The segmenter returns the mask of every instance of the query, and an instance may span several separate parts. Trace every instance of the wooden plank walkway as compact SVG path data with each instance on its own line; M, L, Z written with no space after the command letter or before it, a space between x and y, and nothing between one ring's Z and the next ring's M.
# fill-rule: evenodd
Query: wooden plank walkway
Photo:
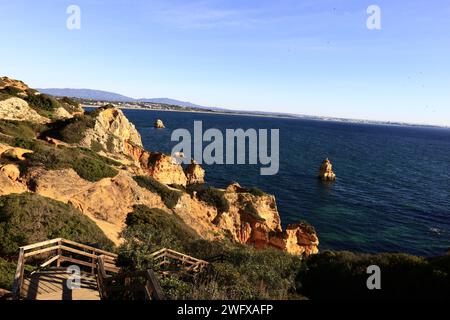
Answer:
M73 274L68 273L66 268L51 268L47 270L36 272L24 279L21 296L28 300L100 300L100 296L98 288L96 276L88 273L82 272L80 277L81 287L77 289L70 290L67 285L67 281Z

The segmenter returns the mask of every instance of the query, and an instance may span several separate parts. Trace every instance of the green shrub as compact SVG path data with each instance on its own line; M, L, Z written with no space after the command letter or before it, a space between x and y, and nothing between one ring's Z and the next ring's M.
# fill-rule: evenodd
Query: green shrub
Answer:
M117 175L118 171L110 166L113 165L118 165L118 163L108 158L103 157L88 149L80 148L70 148L61 146L57 147L48 145L44 143L35 141L30 141L30 149L35 152L27 155L27 161L20 164L26 167L43 166L48 170L55 170L71 168L75 170L80 177L86 180L94 182L98 181L104 178L113 177Z
M448 299L450 290L450 256L435 258L425 258L402 254L391 254L387 253L374 255L360 254L348 252L331 252L327 251L322 253L308 257L298 277L299 286L299 292L313 299L352 299ZM381 270L381 282L382 290L368 290L366 284L368 278L367 269L371 265L378 265Z
M249 189L249 193L257 197L263 196L267 194L260 189L256 187L253 187Z
M228 211L230 206L228 201L225 197L224 194L225 192L214 188L212 187L208 187L208 188L198 191L197 194L198 199L205 202L210 205L216 207L219 213L227 212Z
M12 286L14 279L16 268L16 264L12 262L7 261L0 257L0 288L5 289L10 291L12 288Z
M169 248L175 250L183 251L183 247L188 242L199 238L196 232L184 223L178 216L156 208L149 208L143 205L135 205L132 212L127 215L126 222L127 226L122 233L123 238L127 240L119 249L119 255L118 264L127 269L145 269L153 267L153 261L150 254L162 248Z
M65 142L74 144L80 142L85 136L86 130L94 128L95 124L95 119L88 114L78 115L74 117L69 119L65 119L54 122L47 131L43 133L43 135L52 137L61 140Z
M17 97L19 93L20 93L23 91L15 87L11 86L8 86L0 90L0 93L6 96L13 97Z
M32 139L36 137L36 135L43 131L46 126L30 122L24 121L0 120L0 132L4 134L16 137L28 139Z
M54 98L45 94L33 94L32 92L28 92L28 96L25 99L28 103L30 107L31 107L37 111L53 111L61 106L58 101Z
M112 242L105 236L95 223L73 207L58 201L30 193L24 193L22 194L13 194L0 197L0 253L3 257L17 254L19 247L29 244L59 237L65 238L82 243L110 250L113 246Z
M196 277L187 277L181 273L162 280L161 284L167 296L172 299L284 299L298 297L295 279L300 268L301 258L272 249L257 251L251 247L224 240L220 241L211 241L200 239L198 235L178 217L156 209L150 209L144 206L135 206L133 212L128 215L126 228L122 234L126 242L119 249L119 263L125 269L150 269L159 270L149 255L162 247L170 248L190 255L194 257L206 260L223 254L223 261L210 263L206 269Z
M138 184L140 186L147 189L152 192L156 193L160 196L162 200L169 209L173 209L176 205L182 195L182 192L175 190L169 188L152 177L148 176L135 176L134 179Z

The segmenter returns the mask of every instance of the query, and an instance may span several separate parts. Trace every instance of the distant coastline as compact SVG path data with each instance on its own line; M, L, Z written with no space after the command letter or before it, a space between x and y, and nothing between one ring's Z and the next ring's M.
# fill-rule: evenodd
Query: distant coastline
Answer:
M110 102L120 109L152 111L171 112L197 113L204 114L212 114L236 116L262 117L269 118L290 119L319 121L343 123L360 124L385 126L414 127L444 129L450 129L450 126L445 126L426 124L420 124L396 122L385 121L365 120L341 118L327 117L303 115L287 114L266 113L246 111L237 111L231 110L227 111L221 110L191 109L181 109L184 108L179 105L180 109L175 109L153 108L138 106L135 107L118 105L114 102ZM82 107L96 108L103 107L100 105L94 105L83 103Z

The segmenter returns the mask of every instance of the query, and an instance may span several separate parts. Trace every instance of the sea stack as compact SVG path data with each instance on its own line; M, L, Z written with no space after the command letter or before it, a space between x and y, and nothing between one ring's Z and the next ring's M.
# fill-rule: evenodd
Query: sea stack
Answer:
M154 124L154 128L160 129L165 128L165 126L162 120L161 119L157 119Z
M334 181L336 180L336 176L332 169L332 165L328 158L322 162L321 168L320 166L319 178L323 181Z
M193 159L192 159L190 164L187 168L185 172L187 177L188 182L186 183L191 184L202 184L206 181L204 180L205 176L205 170Z

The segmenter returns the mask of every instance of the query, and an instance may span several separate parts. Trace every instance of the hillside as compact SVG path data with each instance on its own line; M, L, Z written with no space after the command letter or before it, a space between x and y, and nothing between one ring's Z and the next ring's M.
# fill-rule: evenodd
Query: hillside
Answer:
M190 102L182 101L174 99L166 98L141 98L137 99L112 92L100 90L84 89L73 89L67 88L63 89L55 88L49 88L43 89L41 87L38 91L43 93L57 97L69 97L99 101L118 102L136 102L155 103L162 104L179 106L196 109L207 109L218 110L218 108L202 106Z

